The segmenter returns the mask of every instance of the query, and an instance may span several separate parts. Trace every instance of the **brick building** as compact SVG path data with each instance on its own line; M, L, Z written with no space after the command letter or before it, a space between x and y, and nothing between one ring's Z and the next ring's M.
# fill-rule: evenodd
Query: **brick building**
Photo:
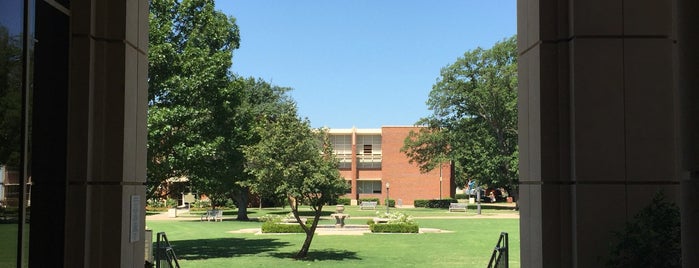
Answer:
M329 131L336 156L340 161L339 167L341 175L351 184L351 191L346 196L352 199L352 204L356 204L360 198L380 198L382 204L387 195L386 185L389 184L389 198L395 200L397 206L405 205L412 206L415 199L436 199L448 197L453 197L456 189L453 179L451 165L447 163L427 173L421 173L417 165L409 163L409 160L404 153L400 152L404 140L412 129L417 131L418 127L394 126L386 126L379 129L333 129Z

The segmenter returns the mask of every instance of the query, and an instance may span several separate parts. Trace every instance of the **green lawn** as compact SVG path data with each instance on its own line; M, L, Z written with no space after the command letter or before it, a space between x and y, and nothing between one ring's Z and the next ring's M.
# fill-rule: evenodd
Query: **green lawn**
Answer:
M226 232L246 228L256 228L260 226L260 222L242 222L232 221L216 222L184 221L147 221L147 226L155 233L165 231L172 243L183 267L331 267L485 267L500 233L504 231L510 233L510 267L519 267L519 219L498 219L476 218L464 219L452 218L450 219L416 219L421 227L453 231L453 233L399 234L367 234L360 236L315 236L309 254L308 260L295 260L290 257L299 250L305 236L301 234L264 235L244 234L232 234ZM426 215L445 213L434 209L427 209L418 213L408 213ZM355 224L365 223L366 219L353 219L348 223ZM320 224L332 224L328 219ZM374 215L372 210L367 216Z
M399 211L415 217L440 217L463 216L473 216L477 214L476 204L469 204L466 212L449 212L448 209L422 208L391 208L388 210L392 212ZM481 215L489 216L498 215L518 215L519 212L514 210L514 208L502 205L481 204ZM378 206L376 210L360 210L358 206L345 206L345 213L349 214L353 217L373 217L380 213L385 213L386 209L385 206ZM249 218L256 218L261 216L270 214L275 215L285 215L291 212L287 206L286 208L262 208L264 209L252 208L247 209ZM178 214L178 217L186 218L188 217L199 218L205 211L203 210L195 211L193 210L189 215L185 214ZM322 212L322 216L328 216L334 212L336 206L325 206ZM310 217L314 214L310 209L302 207L300 212L301 216ZM236 217L237 210L225 210L223 216L230 217ZM150 215L156 212L149 212Z

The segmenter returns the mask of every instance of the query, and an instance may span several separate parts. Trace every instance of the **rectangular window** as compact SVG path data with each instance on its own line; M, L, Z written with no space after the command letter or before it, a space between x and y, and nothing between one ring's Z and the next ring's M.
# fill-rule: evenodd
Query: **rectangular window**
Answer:
M357 148L358 162L357 167L360 169L381 169L382 158L381 143L381 135L357 135Z
M381 184L381 180L359 180L361 181L357 181L358 187L358 193L363 194L380 194L382 190Z
M333 147L333 152L338 160L339 161L338 168L341 169L350 169L352 160L351 156L352 154L351 135L342 134L344 135L330 135L330 141Z

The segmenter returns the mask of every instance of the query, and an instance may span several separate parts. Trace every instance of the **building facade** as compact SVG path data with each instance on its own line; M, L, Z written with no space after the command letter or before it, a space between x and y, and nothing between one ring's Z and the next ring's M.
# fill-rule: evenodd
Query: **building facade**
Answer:
M412 206L415 199L437 199L449 197L453 197L456 189L450 163L444 163L441 167L425 173L420 172L419 167L415 164L411 164L405 154L400 151L405 139L412 130L418 131L418 127L394 126L385 126L379 129L331 129L329 133L334 152L339 161L340 173L351 186L350 191L345 197L351 198L352 204L357 204L361 198L379 198L382 205L387 196L395 201L396 206Z

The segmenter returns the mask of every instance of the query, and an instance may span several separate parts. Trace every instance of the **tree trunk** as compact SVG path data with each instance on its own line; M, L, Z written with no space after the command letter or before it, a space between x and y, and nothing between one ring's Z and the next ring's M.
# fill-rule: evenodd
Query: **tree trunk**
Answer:
M315 211L314 220L310 228L306 228L302 226L306 233L306 239L305 239L301 249L295 256L296 259L302 259L306 258L312 241L314 237L315 231L317 227L321 213L322 206L321 209L319 209ZM299 224L303 225L304 224L299 221Z
M238 209L237 216L236 220L243 221L248 221L249 219L248 214L247 216L248 195L248 191L247 187L237 190L237 194L234 197L238 205Z

